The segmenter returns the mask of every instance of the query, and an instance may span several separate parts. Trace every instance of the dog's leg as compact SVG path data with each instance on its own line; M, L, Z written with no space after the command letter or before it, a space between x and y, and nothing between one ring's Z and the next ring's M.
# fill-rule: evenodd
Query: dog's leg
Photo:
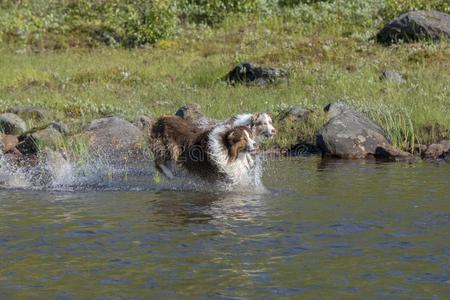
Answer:
M250 169L254 166L255 163L252 157L250 156L252 155L246 155L247 168Z
M169 179L173 179L174 177L174 175L171 169L165 165L164 164L160 164L159 166L158 164L158 168L161 172L163 174Z

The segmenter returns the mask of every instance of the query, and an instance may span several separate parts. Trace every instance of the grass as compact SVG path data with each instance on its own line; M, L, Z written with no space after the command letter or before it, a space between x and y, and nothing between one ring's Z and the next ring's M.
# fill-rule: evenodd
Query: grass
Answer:
M16 104L29 104L46 108L54 113L53 119L64 120L77 132L85 122L98 117L113 114L121 115L130 120L142 114L154 117L171 113L186 103L199 103L206 114L213 118L223 119L242 112L266 111L274 113L293 105L316 111L306 124L289 124L277 122L280 134L270 146L287 147L299 140L313 141L316 131L326 121L321 109L330 102L342 101L366 113L388 131L395 145L408 151L418 144L428 144L450 136L450 48L447 42L434 44L421 43L384 47L375 43L372 38L381 25L381 21L366 26L344 23L337 25L305 24L292 17L255 17L231 17L218 28L184 28L177 38L160 42L153 47L132 50L103 47L90 49L72 48L64 50L17 53L15 48L4 44L0 49L0 112ZM281 67L289 71L289 79L274 86L228 86L220 80L233 66L242 61L249 61L264 65ZM394 69L406 75L407 83L398 84L381 81L379 77L384 69Z

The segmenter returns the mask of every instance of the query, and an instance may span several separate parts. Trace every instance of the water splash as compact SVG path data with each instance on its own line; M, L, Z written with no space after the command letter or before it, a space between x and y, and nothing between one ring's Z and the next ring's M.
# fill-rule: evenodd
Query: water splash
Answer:
M266 191L261 180L263 169L263 162L261 157L255 158L255 165L241 181L239 185L232 185L225 183L212 184L201 179L196 178L182 170L178 171L178 176L173 180L162 179L161 182L156 183L154 179L154 169L150 160L143 161L123 162L112 161L108 156L100 156L82 161L75 162L68 159L61 153L45 149L30 165L18 166L14 159L0 152L0 188L7 189L24 189L66 191L89 190L105 190L156 191L164 190L207 191L230 191L246 193L262 193Z

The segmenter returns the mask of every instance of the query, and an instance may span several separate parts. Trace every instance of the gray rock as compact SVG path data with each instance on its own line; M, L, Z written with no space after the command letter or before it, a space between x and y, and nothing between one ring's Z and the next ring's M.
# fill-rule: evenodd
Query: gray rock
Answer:
M150 117L143 115L139 115L134 119L133 124L134 125L140 129L143 130L147 130L152 127L153 121Z
M450 155L450 141L446 140L444 140L437 144L430 144L422 155L423 160L436 160L443 159L448 160L448 159Z
M6 111L12 113L13 113L18 115L24 119L29 120L27 119L42 120L48 118L50 114L46 109L25 105L27 106L16 106L11 108Z
M10 113L5 113L0 115L0 132L2 132L6 134L19 135L25 132L26 130L26 125L24 121L18 116L14 114Z
M141 152L145 143L145 140L141 130L139 128L127 121L117 117L108 117L94 120L84 127L84 132L80 135L88 141L93 155L94 154L110 156L115 158L119 157L127 159L129 155L136 154Z
M193 123L196 126L202 128L208 128L218 123L218 121L216 120L211 119L207 117L201 112L201 108L200 105L194 103L192 104L187 104L177 110L175 114L176 115L188 121Z
M262 85L273 83L279 79L287 76L287 71L279 68L266 67L262 67L254 65L255 64L245 62L238 65L229 72L224 78L225 81L231 84L242 83L252 83Z
M392 145L386 144L387 145L383 145L376 148L374 156L375 158L390 161L407 161L411 162L415 160L415 158L411 153L400 150L393 147Z
M23 154L35 154L46 147L56 148L56 147L60 146L63 140L63 135L58 129L51 125L47 127L47 128L28 133L19 137L20 144L16 148Z
M49 125L49 127L52 127L57 130L64 135L66 135L70 133L69 126L64 123L60 121L55 121L57 122L51 122Z
M404 83L406 82L405 77L401 74L399 72L390 70L385 70L387 71L383 71L380 77L380 79L388 82L399 83Z
M387 149L390 154L389 159L393 159L394 152L392 150L391 143L384 130L363 114L353 110L343 103L331 103L324 108L328 113L329 120L319 131L317 138L317 144L324 156L331 156L341 158L361 158L376 157L387 158L387 154L380 151L382 149ZM407 155L402 152L398 152L397 155Z
M436 41L442 38L450 39L450 15L442 12L434 11L412 11L401 15L389 23L377 33L377 42L388 45L402 41L406 42L422 40L431 40Z
M295 106L284 110L280 112L279 116L277 117L281 120L285 120L287 119L293 121L298 121L302 122L307 120L310 115L312 111L311 110L302 108L302 107Z

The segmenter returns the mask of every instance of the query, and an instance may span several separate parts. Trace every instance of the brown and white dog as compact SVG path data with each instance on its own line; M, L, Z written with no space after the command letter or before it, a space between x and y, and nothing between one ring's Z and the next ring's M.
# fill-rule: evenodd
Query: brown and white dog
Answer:
M206 130L199 129L190 122L183 119L177 116L164 116L157 120L153 127L151 133L151 139L152 151L155 157L155 164L156 168L169 178L173 177L172 171L174 162L191 172L211 181L223 180L233 183L238 183L241 177L246 175L251 167L253 160L251 156L256 150L257 144L254 139L252 130L246 126L234 126L231 124L220 124Z
M269 114L260 112L253 114L242 114L234 116L228 120L223 123L227 124L233 127L248 126L252 132L256 140L259 144L263 140L268 138L272 138L276 133L276 129L274 128L272 119Z
M259 143L265 139L272 138L276 133L271 116L266 113L259 112L252 114L248 113L244 114L236 115L227 120L223 121L214 120L205 118L201 118L197 121L193 121L194 126L203 130L211 129L220 125L225 125L233 127L248 126L253 133L257 142Z

